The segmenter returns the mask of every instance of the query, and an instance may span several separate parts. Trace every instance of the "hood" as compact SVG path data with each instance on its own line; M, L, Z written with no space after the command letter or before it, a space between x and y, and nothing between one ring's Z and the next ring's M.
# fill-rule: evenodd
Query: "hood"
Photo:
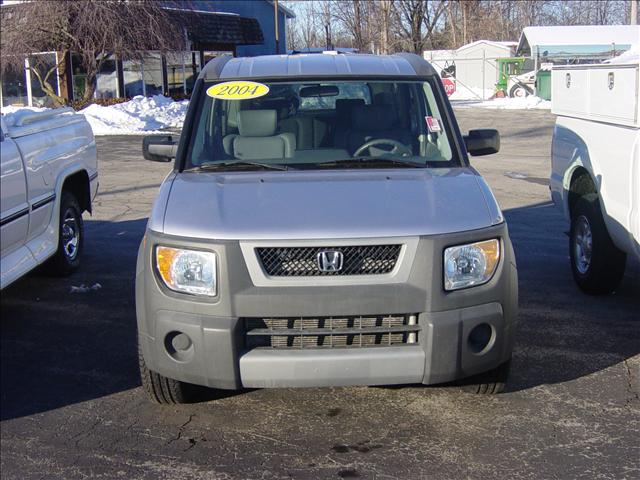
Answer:
M456 168L451 169L292 171L286 172L183 172L175 176L167 201L163 227L164 234L198 238L229 240L267 240L384 237L430 235L478 229L501 223L502 217L494 199L481 177L473 169Z

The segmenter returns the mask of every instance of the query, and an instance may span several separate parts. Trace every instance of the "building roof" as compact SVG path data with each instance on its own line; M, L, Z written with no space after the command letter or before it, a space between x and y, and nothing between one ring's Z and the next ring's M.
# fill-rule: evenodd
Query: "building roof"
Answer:
M508 50L518 45L518 42L512 41L499 41L483 40L480 40L464 45L458 48L457 51L461 51L475 46L483 44L505 49Z
M232 45L251 45L264 43L263 32L257 19L228 13L200 11L168 7L163 7L167 13L170 21L186 31L187 38L194 43L202 46L219 44ZM10 20L20 6L19 4L13 4L7 5L3 4L0 12L3 24ZM1 42L4 36L0 36Z
M601 25L597 26L592 25L588 26L539 26L525 27L521 35L517 50L518 55L526 54L534 51L536 47L541 48L549 46L602 46L615 44L622 46L636 45L640 43L640 26L628 25Z
M513 41L501 41L479 40L462 46L457 49L451 50L425 50L423 53L423 57L427 60L451 60L455 59L458 53L461 53L470 48L482 45L491 46L510 51L518 45L518 43Z
M234 58L227 56L219 57L209 62L201 72L200 77L206 80L233 79L257 79L299 77L315 78L320 77L423 77L436 75L435 71L431 65L420 57L412 54L400 54L385 56L350 54L301 54L297 55L274 55L254 57Z
M188 39L192 42L198 44L225 44L242 45L261 44L265 41L260 25L256 19L223 13L196 11L176 9L168 9L171 19L186 30Z

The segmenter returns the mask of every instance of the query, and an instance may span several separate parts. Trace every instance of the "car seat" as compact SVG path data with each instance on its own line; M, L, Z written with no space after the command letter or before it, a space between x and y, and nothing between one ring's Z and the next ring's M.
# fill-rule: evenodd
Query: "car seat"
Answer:
M277 112L274 108L267 110L246 110L238 112L237 121L239 134L226 135L223 139L223 146L226 153L238 159L251 160L273 158L293 158L296 148L296 140L294 135L290 133L284 133L276 134L277 122Z
M352 127L352 115L353 109L357 106L365 106L365 100L360 98L356 99L348 98L350 99L337 99L335 105L336 114L334 126L334 144L335 148L341 148L346 149L347 145L347 136L348 132Z
M399 126L397 113L391 104L375 104L373 105L356 105L353 110L352 114L351 129L347 131L346 140L346 148L351 155L362 145L366 142L373 139L392 139L411 147L411 134L406 129Z

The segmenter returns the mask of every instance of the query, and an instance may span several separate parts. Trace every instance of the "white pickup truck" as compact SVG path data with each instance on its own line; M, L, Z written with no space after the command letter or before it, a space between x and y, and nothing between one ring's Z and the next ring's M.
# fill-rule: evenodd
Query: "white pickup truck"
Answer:
M92 129L83 115L75 114L72 109L57 109L40 112L24 110L0 118L1 184L1 213L0 220L1 242L1 267L0 288L4 288L38 265L45 263L52 273L63 275L70 274L79 266L84 239L82 213L91 210L91 203L97 191L98 181L96 147Z
M570 223L570 256L573 275L578 285L584 292L592 294L607 293L616 289L623 277L627 255L640 258L640 138L639 63L605 64L554 68L552 72L552 112L558 115L553 136L550 187L553 200L562 209Z

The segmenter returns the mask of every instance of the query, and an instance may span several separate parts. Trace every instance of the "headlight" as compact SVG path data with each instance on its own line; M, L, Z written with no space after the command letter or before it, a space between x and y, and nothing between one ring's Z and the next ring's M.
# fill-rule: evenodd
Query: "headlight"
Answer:
M175 291L192 294L212 296L216 295L217 282L216 273L216 254L213 252L179 249L157 245L155 250L156 260L156 267L160 277L168 288Z
M486 241L465 245L456 246L447 248L444 253L444 284L445 290L454 290L472 286L484 284L490 280L494 274L500 258L500 247L499 240L494 239Z

